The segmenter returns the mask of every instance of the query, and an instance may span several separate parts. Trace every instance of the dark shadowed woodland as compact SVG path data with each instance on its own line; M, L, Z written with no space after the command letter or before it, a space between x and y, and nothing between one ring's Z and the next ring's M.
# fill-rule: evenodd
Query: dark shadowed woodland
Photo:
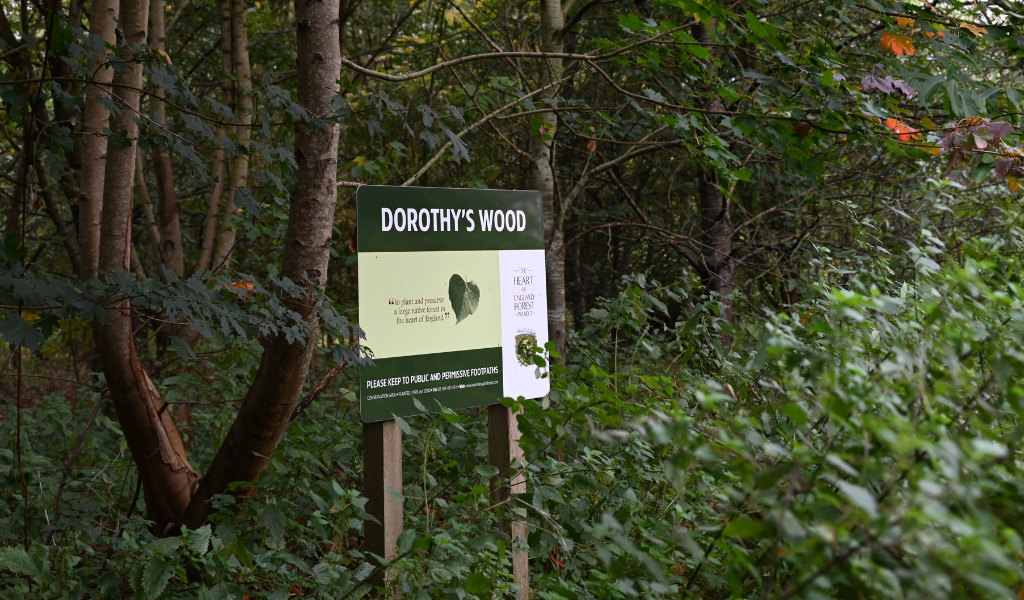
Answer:
M0 0L0 598L29 598L418 598L974 599L1024 597L1024 147L1024 3L1017 0L399 0ZM487 461L487 410L447 411L402 420L404 530L389 563L365 546L358 366L366 360L356 303L355 190L360 184L538 190L543 196L550 345L535 357L553 384L549 397L502 401L519 420L526 491L495 504L491 488L508 484ZM530 554L530 589L519 590L510 572L516 548ZM528 521L526 547L501 531L510 507Z

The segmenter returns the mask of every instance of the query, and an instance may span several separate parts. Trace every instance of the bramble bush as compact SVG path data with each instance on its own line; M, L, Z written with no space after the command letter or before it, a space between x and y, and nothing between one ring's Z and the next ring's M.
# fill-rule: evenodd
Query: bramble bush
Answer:
M956 257L942 257L934 244L890 262L873 260L852 271L824 250L812 263L815 283L804 283L803 300L778 314L744 313L733 326L720 319L718 299L700 299L691 280L665 286L638 274L624 279L618 295L601 301L573 336L567 357L549 367L554 391L541 400L504 401L520 408L528 490L513 501L530 521L531 595L546 599L665 597L720 598L949 598L1014 597L1024 584L1021 562L1024 483L1020 451L1024 428L1024 288L1020 282L1022 234L1013 229L1005 238L982 239ZM352 598L376 596L368 577L382 566L360 551L365 499L360 497L361 441L354 373L348 373L292 424L248 503L218 495L219 511L203 528L158 540L146 527L137 474L99 389L83 385L74 394L54 395L22 411L22 460L30 493L28 551L23 548L24 505L14 452L15 414L11 403L3 406L0 525L0 596L12 598ZM486 411L468 410L399 420L404 433L405 526L390 592L416 598L511 598L511 541L500 533L488 493ZM204 354L157 382L165 399L194 402L191 444L198 461L210 461L215 448L203 445L231 422L233 383L251 378L258 348L241 346ZM76 462L64 481L65 461L94 412Z

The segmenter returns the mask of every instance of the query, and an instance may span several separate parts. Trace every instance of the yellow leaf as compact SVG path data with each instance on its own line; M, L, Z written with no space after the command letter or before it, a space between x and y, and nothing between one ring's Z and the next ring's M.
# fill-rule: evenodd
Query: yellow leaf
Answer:
M966 29L976 36L988 33L987 29L970 23L963 22L958 26L961 28Z
M1012 177L1007 177L1006 181L1010 190L1015 192L1021 189L1022 185L1019 179ZM1020 597L1024 598L1024 592L1022 592Z
M923 117L919 122L923 129L930 131L936 130L937 128L933 121L927 117Z

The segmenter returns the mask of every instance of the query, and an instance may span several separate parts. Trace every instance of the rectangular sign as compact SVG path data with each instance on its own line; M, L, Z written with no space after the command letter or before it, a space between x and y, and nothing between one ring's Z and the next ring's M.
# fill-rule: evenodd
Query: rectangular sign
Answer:
M359 323L366 335L364 346L372 355L374 365L360 367L360 404L364 423L437 411L444 407L458 409L498 403L502 397L540 398L549 392L549 379L539 377L531 358L533 349L548 342L542 204L539 192L376 186L361 186L357 191Z

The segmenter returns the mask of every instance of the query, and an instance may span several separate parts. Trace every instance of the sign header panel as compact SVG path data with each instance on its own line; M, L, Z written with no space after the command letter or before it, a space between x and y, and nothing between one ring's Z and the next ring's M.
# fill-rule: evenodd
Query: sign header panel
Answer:
M359 319L375 364L361 368L360 402L363 420L368 422L437 411L442 407L457 409L497 403L503 397L539 398L549 392L549 380L540 378L530 358L534 349L548 342L545 271L541 198L538 192L373 186L361 186L357 192Z

